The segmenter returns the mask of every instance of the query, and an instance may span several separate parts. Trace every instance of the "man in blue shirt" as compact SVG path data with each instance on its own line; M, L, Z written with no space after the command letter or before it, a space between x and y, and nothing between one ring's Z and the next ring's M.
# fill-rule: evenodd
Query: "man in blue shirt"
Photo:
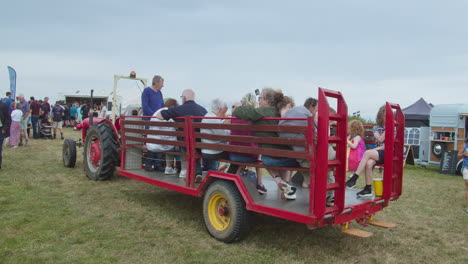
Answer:
M147 116L142 119L149 121L153 115L156 111L164 106L163 96L161 90L164 85L164 79L158 75L154 75L152 82L152 86L145 88L142 93L141 98L143 114L145 116ZM156 169L162 170L166 169L162 165L161 167L162 153L158 152L148 152L147 157L145 161L145 171L152 171Z
M10 115L12 111L12 102L13 100L11 98L11 92L6 92L6 97L1 100L5 103L6 103L9 113Z
M176 118L174 117L193 116L204 116L207 114L207 110L203 107L199 105L195 102L195 93L192 89L187 89L182 92L182 96L181 96L183 104L178 106L163 110L158 113L156 117L161 120L168 120L172 118L177 122L184 122L184 119ZM201 182L202 178L202 171L199 158L196 161L196 182ZM178 177L185 178L186 176L186 170L187 166L186 162L182 156L182 165L181 163L182 170ZM194 119L193 122L201 122L203 119ZM200 132L200 130L196 128L195 132ZM184 151L184 148L181 150Z
M142 93L141 97L143 113L144 116L150 117L144 120L149 120L158 109L162 108L164 104L163 97L161 90L164 86L164 80L161 76L157 75L153 77L152 86L145 88Z

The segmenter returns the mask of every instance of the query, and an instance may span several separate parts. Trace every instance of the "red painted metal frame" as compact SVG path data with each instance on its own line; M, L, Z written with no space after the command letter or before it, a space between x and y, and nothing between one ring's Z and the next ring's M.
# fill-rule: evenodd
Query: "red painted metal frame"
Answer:
M399 105L387 103L384 178L384 193L382 198L378 198L345 208L345 173L347 122L347 105L341 93L334 91L319 88L318 103L319 118L318 116L317 145L315 138L315 126L313 117L308 118L305 136L307 144L306 148L307 156L310 162L310 191L308 215L265 206L255 203L249 193L240 176L221 172L210 171L199 186L195 189L196 141L194 134L193 119L199 119L203 117L184 117L184 138L186 147L187 174L185 187L132 173L125 170L126 148L122 147L121 153L122 169L118 171L121 175L189 195L201 197L212 182L217 179L229 180L234 183L245 200L247 209L253 211L313 226L320 226L345 223L357 219L367 219L387 205L389 200L397 199L401 195L402 187L404 117ZM335 205L331 207L326 207L326 194L327 190L335 191ZM330 114L327 97L335 98L337 102L337 114ZM328 143L334 143L336 147L336 160L328 160ZM337 136L329 136L329 128L331 119L337 121ZM327 174L330 168L334 168L335 174L335 183L327 185ZM121 128L121 144L125 147L125 127ZM396 121L394 118L392 109L396 111ZM125 120L125 116L121 116L122 120ZM396 138L393 131L397 132Z

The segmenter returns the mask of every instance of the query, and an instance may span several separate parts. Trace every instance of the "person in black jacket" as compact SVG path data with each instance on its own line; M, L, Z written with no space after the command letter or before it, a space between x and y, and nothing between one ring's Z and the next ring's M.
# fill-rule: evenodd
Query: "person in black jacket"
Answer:
M10 130L11 118L8 108L8 106L5 102L1 101L0 102L0 168L1 170L2 162L2 152L3 142L5 138L9 137Z

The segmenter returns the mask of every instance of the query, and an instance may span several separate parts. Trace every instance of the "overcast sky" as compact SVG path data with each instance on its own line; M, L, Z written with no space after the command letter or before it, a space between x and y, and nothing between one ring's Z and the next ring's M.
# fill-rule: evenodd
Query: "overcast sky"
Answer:
M466 94L468 81L468 1L377 1L373 0L353 1L253 1L194 1L121 1L115 0L87 1L30 1L16 0L2 3L0 10L0 90L3 96L9 89L7 64L17 70L17 92L40 98L48 95L54 102L61 94L74 94L77 90L88 93L92 88L99 94L111 94L114 74L128 75L134 69L139 77L151 79L154 74L161 74L165 79L164 96L179 98L182 89L190 88L196 91L198 100L207 106L210 100L219 97L231 103L251 91L265 87L279 88L301 105L307 96L317 97L317 87L340 91L344 94L350 113L360 110L363 116L374 119L376 111L386 101L397 103L404 108L422 97L432 104L468 103ZM138 97L138 90L132 82L122 81L120 86L121 92Z

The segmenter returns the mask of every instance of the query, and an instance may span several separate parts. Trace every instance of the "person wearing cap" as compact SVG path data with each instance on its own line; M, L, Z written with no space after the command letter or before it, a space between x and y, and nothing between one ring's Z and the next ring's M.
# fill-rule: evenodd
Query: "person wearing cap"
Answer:
M21 121L21 134L19 146L23 145L23 137L25 141L24 146L28 146L29 139L27 131L28 121L29 117L31 113L29 104L25 99L24 95L23 94L19 94L18 96L21 108L20 109L23 113L23 115Z

